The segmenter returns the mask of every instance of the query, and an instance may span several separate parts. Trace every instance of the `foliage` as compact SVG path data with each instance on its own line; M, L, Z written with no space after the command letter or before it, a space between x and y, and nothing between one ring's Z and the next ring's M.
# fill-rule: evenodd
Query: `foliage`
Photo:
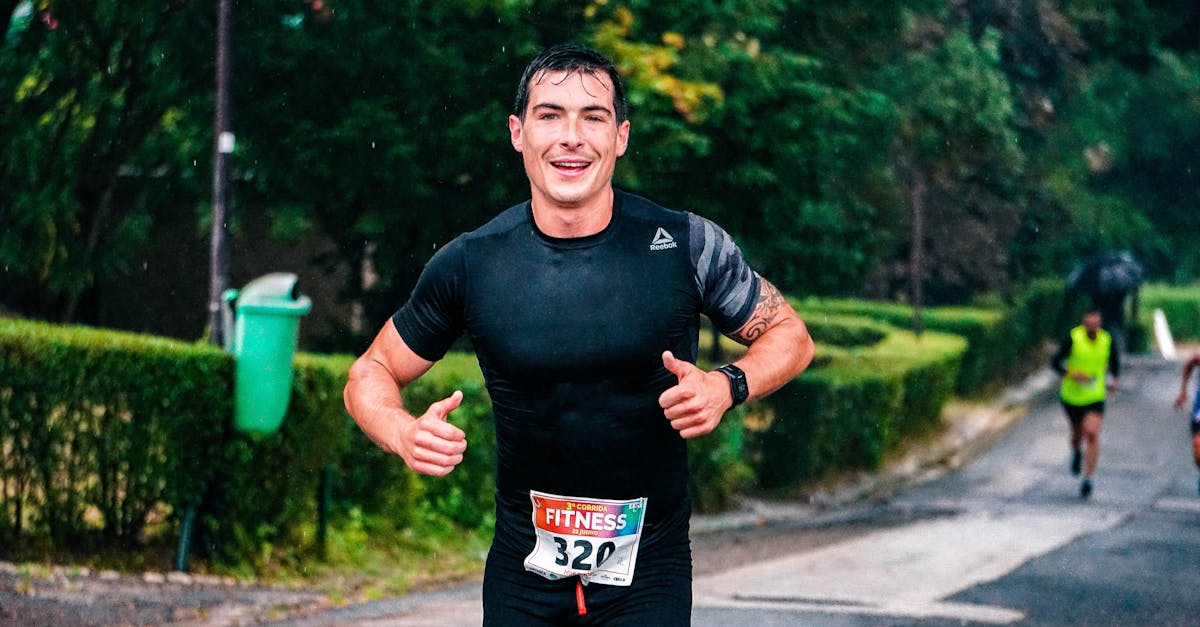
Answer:
M907 332L894 329L884 341L870 348L850 349L821 346L820 351L831 358L788 384L765 401L774 420L754 434L752 450L756 451L759 486L772 490L786 490L801 486L804 482L838 470L875 468L902 436L927 429L939 418L942 406L950 397L967 342L960 337L929 331L918 338Z
M867 317L833 313L826 311L804 310L803 319L816 346L825 346L830 345L844 348L869 347L878 344L891 332L891 327Z
M403 297L432 250L528 194L502 125L523 63L544 44L570 39L589 43L615 58L629 89L634 125L632 148L617 168L618 185L717 220L738 239L756 268L789 292L892 297L907 283L908 213L918 197L928 215L926 287L934 303L966 303L972 295L1064 271L1097 247L1128 247L1146 259L1151 275L1181 282L1200 273L1200 262L1180 238L1197 228L1194 168L1198 47L1193 34L1200 10L1172 0L909 2L710 2L473 0L469 3L247 0L237 4L234 88L236 129L234 232L246 211L265 212L281 237L319 231L335 244L312 263L349 268L341 297L362 307L361 321L383 320ZM1 5L8 26L0 65L0 280L5 306L40 318L93 321L106 296L100 290L142 261L153 227L167 212L196 211L203 229L211 149L212 51L213 7L200 3L38 1ZM355 349L366 336L343 335L321 344Z
M210 346L108 331L0 318L0 448L6 451L0 466L0 537L7 556L116 548L132 551L175 533L188 507L199 508L194 552L213 566L252 571L268 567L272 552L259 549L279 545L315 551L314 527L322 474L329 473L332 527L344 524L356 515L389 522L389 532L424 526L475 533L490 530L495 446L488 403L474 358L452 355L409 389L407 401L417 406L448 395L451 387L465 391L465 403L452 417L471 437L472 450L452 478L424 483L365 438L345 413L341 394L351 357L298 354L289 411L278 433L253 440L231 430L234 358Z
M918 235L926 252L924 280L934 301L949 302L979 292L1008 288L1008 246L1018 226L1019 204L1015 183L1021 175L1027 159L1018 143L1013 95L1000 66L999 32L987 28L977 40L964 29L953 29L937 40L906 54L901 61L880 70L882 89L899 105L901 124L894 150L897 173L906 181L909 210L923 212L925 229ZM901 277L883 277L892 286Z
M7 540L1 544L16 551L24 538L41 539L60 549L77 543L135 545L160 502L178 513L182 504L194 501L203 491L221 451L221 415L228 415L233 372L230 357L210 347L83 328L61 328L0 318L0 446L5 452L0 468L0 534Z
M1193 342L1200 341L1200 285L1182 286L1174 286L1158 283L1145 286L1140 293L1139 316L1144 327L1153 328L1153 311L1160 308L1166 317L1173 339L1177 341Z
M1143 75L1129 73L1114 65L1103 65L1065 117L1067 121L1051 147L1062 156L1048 187L1070 215L1074 232L1063 242L1085 255L1112 248L1132 250L1152 275L1175 281L1187 281L1200 271L1200 257L1189 235L1200 229L1200 198L1198 174L1193 165L1200 156L1200 53L1182 57L1166 52L1157 54L1155 68Z
M414 413L459 388L466 398L449 419L465 430L470 443L464 462L445 478L418 477L367 439L344 413L341 396L351 356L297 354L292 398L282 428L274 435L252 439L229 430L234 358L209 346L77 327L59 327L7 319L0 324L0 444L9 452L0 467L0 530L12 555L59 551L82 540L87 550L118 546L134 554L147 542L171 538L188 506L198 505L199 517L193 549L203 568L247 576L298 572L331 550L330 562L313 570L371 562L370 550L420 560L456 534L471 538L475 557L493 525L495 435L482 375L472 355L452 353L406 389L405 401ZM1047 280L1020 292L1002 309L931 309L926 312L929 328L946 328L970 339L932 330L918 337L880 322L907 312L883 303L805 300L801 308L819 342L815 366L776 394L730 413L714 433L689 443L690 492L698 511L721 510L749 488L792 489L805 480L840 469L871 468L905 435L932 428L980 342L991 351L978 368L1005 367L997 336L1021 352L1043 340L1063 302L1061 284ZM328 529L316 530L322 478L329 479ZM476 559L468 556L448 568L477 569ZM1006 377L1009 371L992 370L977 378L989 380ZM387 584L398 590L414 583L408 579ZM324 549L315 539L322 530L329 539Z
M0 292L9 306L51 319L73 320L79 313L80 297L101 278L121 273L137 262L149 228L168 194L196 194L195 182L209 177L201 168L207 143L185 121L206 107L211 49L194 32L211 30L210 4L190 2L92 2L61 0L21 4L32 14L23 29L10 31L0 55L0 190ZM160 179L158 170L169 170L173 176Z
M1009 302L1000 307L939 307L924 309L922 315L924 328L960 336L967 340L968 346L959 369L955 389L959 394L975 394L987 390L1016 372L1020 365L1022 357L1036 351L1048 339L1057 337L1074 323L1064 312L1067 305L1064 286L1058 281L1044 280L1032 283L1017 291ZM865 300L810 298L793 302L804 318L818 320L829 313L848 314L870 318L900 327L910 326L914 315L911 308L901 304Z

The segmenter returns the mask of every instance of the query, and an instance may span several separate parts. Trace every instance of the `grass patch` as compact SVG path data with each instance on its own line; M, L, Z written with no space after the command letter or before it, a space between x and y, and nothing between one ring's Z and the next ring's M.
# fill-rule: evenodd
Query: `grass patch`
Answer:
M301 549L289 552L281 547L263 546L251 573L249 564L216 572L263 584L314 588L324 593L336 604L374 600L403 595L413 591L481 577L492 534L492 529L463 529L440 521L399 529L383 516L366 515L352 508L342 522L329 528L323 551L315 542L315 526L300 531L308 539Z

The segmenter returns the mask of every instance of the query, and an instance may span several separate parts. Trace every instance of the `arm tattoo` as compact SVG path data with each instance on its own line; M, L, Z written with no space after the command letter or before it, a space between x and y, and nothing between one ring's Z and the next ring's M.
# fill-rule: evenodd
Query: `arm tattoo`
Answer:
M765 279L760 279L760 291L755 308L749 320L733 335L734 339L744 344L749 344L763 335L768 329L772 327L787 304L785 299L776 287Z

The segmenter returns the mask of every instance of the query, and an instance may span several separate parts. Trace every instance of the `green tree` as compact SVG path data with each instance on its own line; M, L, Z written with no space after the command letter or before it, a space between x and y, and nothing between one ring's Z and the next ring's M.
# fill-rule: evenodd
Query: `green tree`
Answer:
M735 235L754 264L787 291L846 293L863 273L873 267L888 235L876 225L886 220L890 185L886 170L886 152L894 116L886 99L875 91L842 85L827 63L787 47L782 19L795 2L693 3L631 3L635 10L616 9L613 21L621 27L599 30L602 46L614 49L619 60L664 58L659 72L634 72L631 81L635 107L635 140L617 181L674 206L713 218ZM646 43L619 45L632 39Z
M912 50L902 61L880 70L882 89L896 102L900 112L900 132L894 148L895 167L905 184L908 208L929 227L914 237L917 257L922 249L928 253L912 271L887 277L897 285L915 279L917 287L929 286L931 299L943 302L959 300L977 291L1004 287L1007 279L1007 243L1016 231L1020 197L1017 185L1026 160L1017 140L1015 106L1010 86L1000 68L999 33L988 28L977 42L961 27L939 34L935 25L917 25Z
M26 27L10 34L0 58L0 251L0 287L8 306L39 316L62 320L75 320L84 296L96 285L97 277L117 274L134 262L156 208L155 198L187 184L203 152L180 124L198 108L203 109L199 78L212 54L205 40L194 37L195 29L211 22L208 6L193 2L86 2L75 0L46 0L27 6L34 14ZM158 176L165 169L175 176Z
M1200 275L1200 253L1194 248L1192 235L1200 228L1200 177L1194 164L1200 162L1200 55L1180 56L1162 51L1156 55L1156 65L1146 74L1135 73L1114 62L1101 67L1084 93L1065 114L1065 122L1051 146L1056 165L1046 187L1068 216L1071 236L1061 243L1073 249L1059 253L1067 261L1077 261L1105 249L1130 249L1147 265L1152 275L1183 282Z
M403 300L425 261L437 247L516 200L520 180L504 126L522 60L534 46L519 5L507 2L445 3L422 1L378 3L355 0L337 0L323 3L275 2L247 12L240 22L236 110L243 146L238 159L247 173L240 197L247 210L270 210L278 224L302 231L317 225L336 242L343 259L353 268L372 268L364 285L363 274L354 273L345 298L366 303L365 319L370 332Z

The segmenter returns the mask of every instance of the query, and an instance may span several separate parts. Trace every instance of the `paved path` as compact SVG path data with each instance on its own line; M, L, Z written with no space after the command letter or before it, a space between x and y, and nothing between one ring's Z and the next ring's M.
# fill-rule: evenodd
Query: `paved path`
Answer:
M1120 391L1111 399L1102 434L1095 494L1086 501L1079 497L1078 480L1067 472L1068 453L1065 418L1053 397L1042 400L1000 443L960 472L902 493L878 509L933 512L931 518L868 533L850 540L697 579L695 624L941 624L1196 624L1200 619L1200 572L1195 567L1200 551L1200 503L1185 414L1170 407L1178 387L1179 365L1152 358L1132 359Z

